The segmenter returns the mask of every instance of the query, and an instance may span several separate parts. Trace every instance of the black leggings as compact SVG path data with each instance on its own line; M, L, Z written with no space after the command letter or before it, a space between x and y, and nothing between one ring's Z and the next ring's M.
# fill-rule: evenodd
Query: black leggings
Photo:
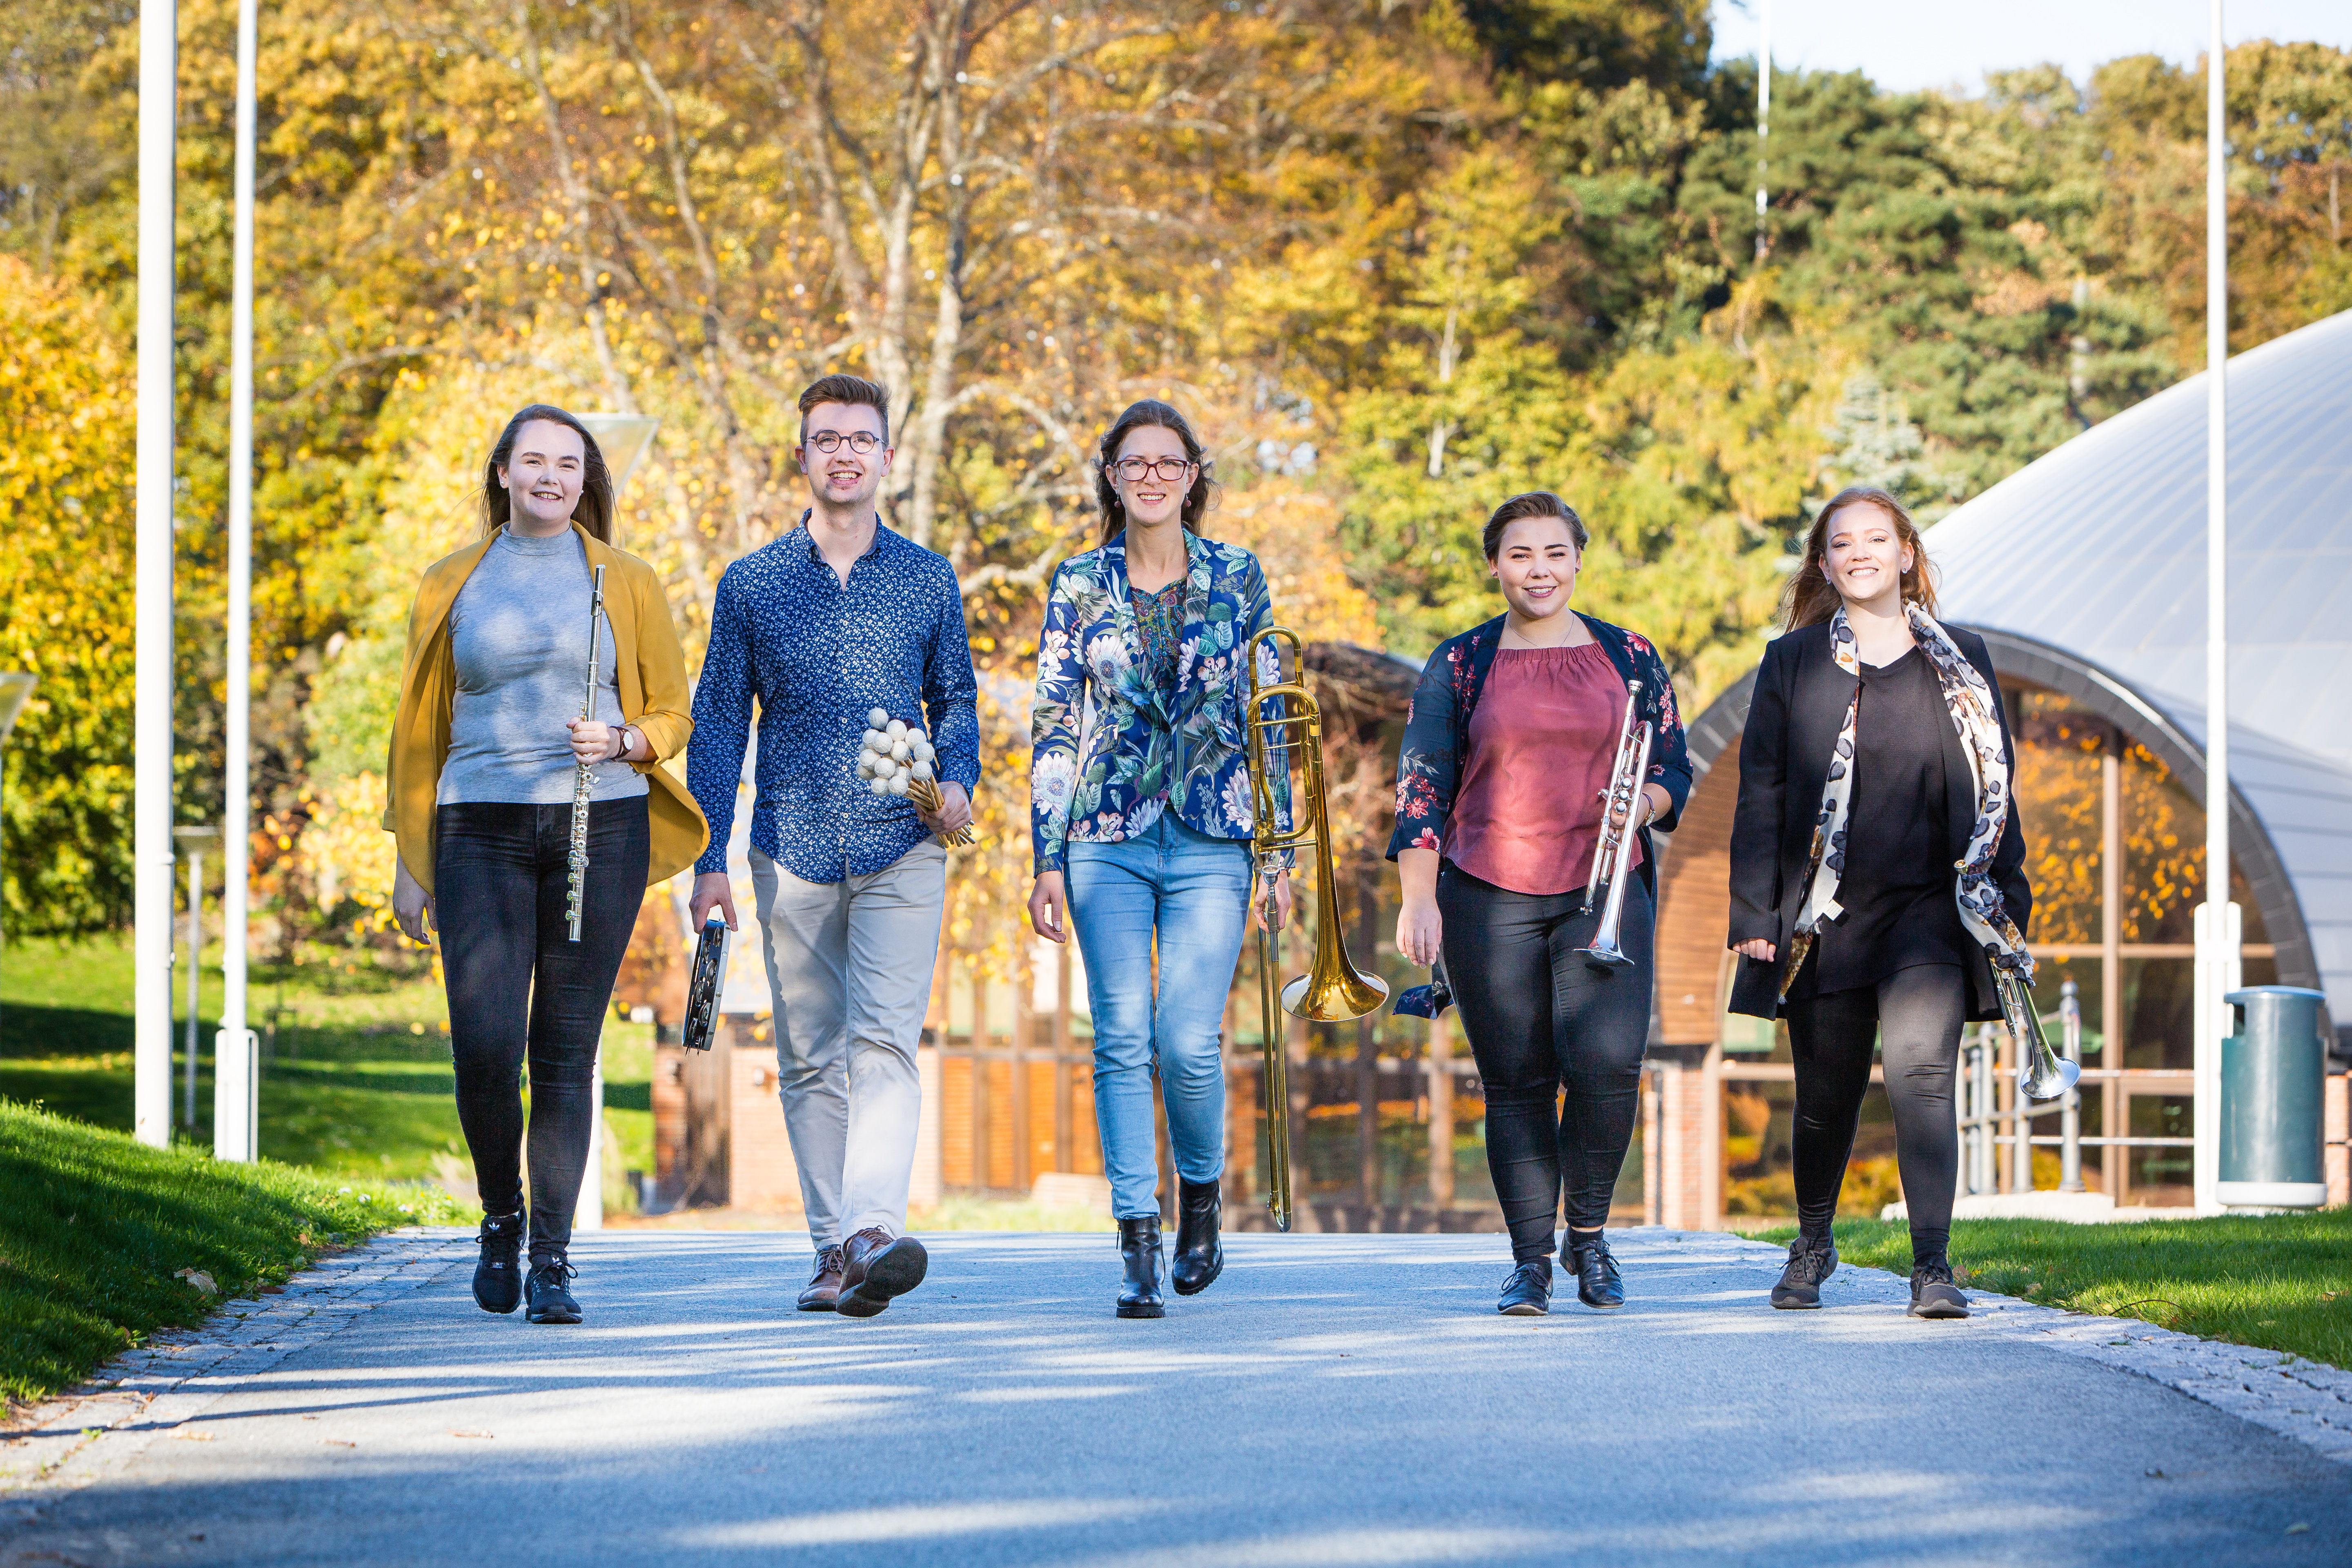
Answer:
M1874 1040L1877 1038L1895 1129L1898 1170L1909 1219L1915 1266L1945 1261L1958 1161L1953 1093L1958 1046L1967 1014L1965 976L1958 965L1930 964L1901 969L1877 984L1790 1002L1786 1009L1795 1066L1794 1180L1801 1227L1808 1237L1828 1237L1853 1142L1861 1104L1869 1083Z
M1595 970L1573 952L1591 943L1601 912L1586 911L1583 889L1554 896L1524 895L1496 887L1446 862L1437 890L1447 973L1484 1085L1488 1164L1518 1262L1549 1256L1564 1184L1570 1226L1589 1231L1603 1226L1637 1114L1641 1068L1651 1017L1653 913L1650 897L1636 876L1627 883L1619 941L1633 967L1612 972Z
M595 804L591 810L581 941L567 939L571 805L479 803L441 805L436 812L435 911L441 934L459 1118L475 1164L480 1198L487 1215L511 1214L522 1202L520 1158L524 1131L519 1074L527 1056L530 1072L530 1256L539 1262L567 1249L591 1138L593 1075L604 1012L646 890L649 857L648 802L643 796Z

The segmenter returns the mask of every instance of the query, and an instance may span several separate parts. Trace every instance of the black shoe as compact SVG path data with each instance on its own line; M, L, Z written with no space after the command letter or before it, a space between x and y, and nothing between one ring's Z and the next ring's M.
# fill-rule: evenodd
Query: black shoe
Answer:
M1178 1295L1190 1296L1202 1291L1219 1277L1224 1261L1220 1239L1221 1190L1218 1181L1197 1184L1180 1180L1180 1215L1171 1277Z
M473 1295L481 1310L499 1314L512 1313L520 1302L522 1289L520 1250L527 1228L526 1215L520 1210L509 1215L485 1216L478 1236L481 1252L472 1283Z
M525 1282L526 1319L532 1323L576 1324L582 1321L582 1308L567 1288L567 1282L578 1274L562 1255L558 1255L535 1262Z
M1119 1249L1125 1268L1115 1315L1123 1319L1158 1319L1164 1316L1164 1304L1160 1288L1161 1253L1160 1222L1157 1214L1119 1219Z
M1579 1240L1570 1232L1570 1262L1579 1278L1579 1299L1587 1306L1602 1310L1622 1307L1625 1299L1620 1274L1603 1234L1596 1233L1588 1240Z
M845 1240L841 1250L841 1279L833 1309L841 1316L862 1319L880 1314L890 1300L917 1288L927 1275L929 1255L919 1240L910 1237L893 1237L878 1225L860 1230Z
M1916 1267L1911 1277L1911 1302L1906 1315L1926 1319L1966 1319L1969 1314L1967 1299L1955 1283L1953 1273L1948 1264L1939 1262Z
M1790 1245L1788 1260L1779 1282L1772 1288L1769 1299L1772 1308L1783 1310L1812 1310L1821 1307L1820 1285L1834 1273L1839 1260L1832 1238L1813 1239L1801 1237Z
M1552 1291L1552 1262L1549 1257L1539 1257L1518 1263L1504 1287L1497 1303L1497 1310L1503 1315L1548 1315Z

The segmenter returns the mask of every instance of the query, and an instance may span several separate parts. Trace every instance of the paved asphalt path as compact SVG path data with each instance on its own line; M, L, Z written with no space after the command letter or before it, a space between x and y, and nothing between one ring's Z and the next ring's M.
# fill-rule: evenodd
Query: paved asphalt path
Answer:
M1506 1269L1500 1237L1237 1237L1223 1279L1155 1323L1115 1321L1116 1258L1108 1236L939 1237L927 1287L866 1322L789 1310L805 1271L805 1240L783 1235L613 1231L580 1240L584 1326L555 1329L479 1313L467 1297L468 1248L436 1241L427 1268L299 1344L146 1405L148 1433L108 1432L123 1457L0 1512L0 1564L320 1563L1266 1565L1473 1563L2332 1564L2352 1562L2352 1468L2157 1383L1970 1322L1915 1322L1854 1271L1815 1314L1767 1310L1773 1255L1730 1238L1648 1230L1620 1238L1631 1304L1604 1317L1565 1301L1548 1320L1501 1319L1491 1307Z

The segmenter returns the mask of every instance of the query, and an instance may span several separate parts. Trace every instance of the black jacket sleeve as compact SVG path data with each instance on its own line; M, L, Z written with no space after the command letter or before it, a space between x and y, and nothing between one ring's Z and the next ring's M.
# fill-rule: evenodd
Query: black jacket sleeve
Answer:
M1781 939L1779 912L1780 888L1780 851L1787 784L1789 645L1784 637L1768 645L1755 681L1741 741L1739 785L1730 844L1730 917L1727 947L1759 938L1778 943Z
M2010 797L2005 823L1991 869L1992 879L2000 891L2006 909L2021 934L2030 939L2033 893L2024 869L2027 849L2016 793L2021 769L2007 706L1988 649L1980 637L1970 635L1962 648L1993 690L2003 752L2010 763Z

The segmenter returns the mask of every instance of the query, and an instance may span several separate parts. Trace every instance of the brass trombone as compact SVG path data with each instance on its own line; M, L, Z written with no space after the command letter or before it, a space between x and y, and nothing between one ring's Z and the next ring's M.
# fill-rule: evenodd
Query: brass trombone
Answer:
M1287 1232L1293 1221L1286 1055L1276 1024L1275 976L1280 962L1280 930L1273 925L1273 887L1286 853L1318 846L1317 902L1318 910L1310 970L1281 987L1280 1008L1307 1021L1335 1022L1360 1018L1376 1010L1389 995L1387 982L1355 968L1345 950L1338 921L1339 899L1328 819L1319 703L1302 680L1260 683L1259 646L1276 639L1289 646L1292 664L1303 677L1303 645L1291 628L1273 626L1253 636L1246 645L1250 705L1247 753L1254 804L1253 855L1257 879L1256 900L1269 917L1257 934L1264 1042L1264 1078L1270 1162L1268 1207L1277 1229ZM1297 751L1301 798L1294 802L1289 830L1278 829L1276 780L1289 780L1293 748Z

